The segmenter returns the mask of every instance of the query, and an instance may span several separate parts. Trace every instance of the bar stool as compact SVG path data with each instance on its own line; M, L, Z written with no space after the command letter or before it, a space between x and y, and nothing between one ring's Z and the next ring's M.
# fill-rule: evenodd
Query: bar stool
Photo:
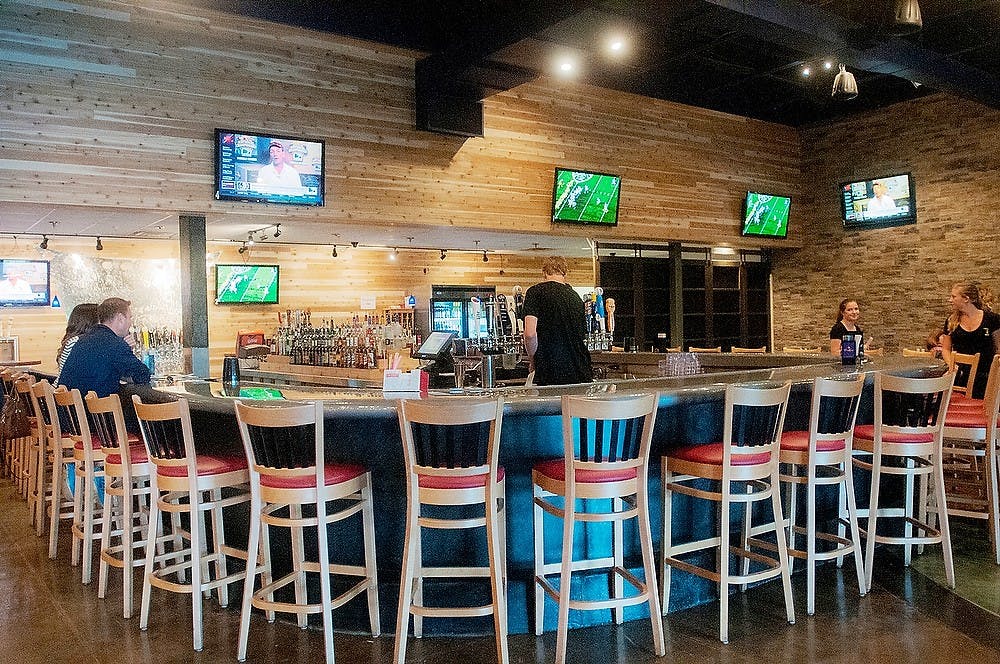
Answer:
M104 525L103 506L98 499L95 482L97 478L104 478L103 462L104 458L100 440L92 437L82 397L77 389L54 392L54 399L60 424L64 428L63 436L73 440L73 460L75 468L75 480L73 488L73 516L71 524L71 564L75 566L82 563L82 584L89 584L92 578L93 544L99 542Z
M252 606L264 610L272 622L275 611L297 614L299 627L306 628L308 614L321 613L324 633L326 663L334 663L332 611L362 593L367 594L372 636L379 637L380 631L373 506L370 473L359 465L326 463L322 401L307 404L284 406L253 406L236 402L235 410L250 471L251 513L247 556L248 566L244 587L237 654L238 661L246 660ZM361 513L365 555L365 565L331 565L327 526ZM272 580L268 529L273 526L291 529L293 570L278 580ZM317 527L318 562L305 562L303 532L305 527ZM336 597L331 594L331 573L361 578L356 583ZM307 573L319 574L321 602L308 604L305 583ZM274 593L290 584L295 586L295 602L274 601ZM314 506L316 517L302 517L303 506ZM262 577L262 587L254 593L254 580L259 573ZM279 515L287 507L289 517Z
M149 523L150 479L150 465L145 447L137 436L126 431L119 394L114 394L101 398L91 391L84 399L91 436L101 444L104 454L105 496L105 522L101 532L98 597L103 599L106 595L110 566L123 570L123 618L131 618L134 606L134 568L145 566L145 537Z
M541 635L544 622L544 595L558 603L556 664L565 662L570 609L585 610L612 609L616 624L623 621L624 607L646 603L649 609L655 653L658 657L666 654L658 601L648 502L648 459L658 399L658 394L641 394L633 396L610 398L562 396L562 417L564 457L536 464L532 471L534 511L535 633ZM573 561L576 522L611 522L613 527L612 555L604 558ZM614 582L610 599L585 600L571 598L571 579L573 571L607 568ZM625 567L623 522L636 518L645 578L639 579ZM557 564L544 561L544 512L563 520L562 559ZM578 500L612 500L610 511L578 511ZM635 588L636 594L625 596L623 580ZM559 573L559 588L554 587L548 577ZM560 498L561 505L554 502L553 498Z
M421 638L423 617L467 617L493 615L497 661L503 664L509 661L507 642L505 498L504 472L498 461L504 399L475 402L460 398L443 400L401 400L397 406L403 449L407 490L407 509L394 659L397 664L404 663L410 614L414 619L414 637ZM425 566L422 553L422 528L439 529L485 529L488 566ZM489 579L491 603L479 606L445 607L424 605L424 579L484 577ZM483 516L467 516L467 509L482 505ZM442 512L451 507L461 508L462 515L452 516ZM424 516L424 506L431 506L434 516Z
M998 419L1000 415L1000 354L992 359L984 400L966 399L954 404L950 403L945 418L943 450L946 498L949 515L988 520L991 545L997 564L1000 565L1000 508L998 504L998 473L1000 469L997 458L998 432Z
M792 625L795 621L786 541L784 535L778 463L780 440L791 382L778 386L772 383L727 385L725 397L723 441L715 443L683 446L670 451L662 460L664 492L664 529L661 568L663 572L662 606L665 613L669 603L671 567L681 570L719 583L720 600L720 641L728 643L729 588L781 576L787 620ZM751 510L754 503L771 499L776 546L765 547L777 551L777 559L744 548L730 546L733 503L743 503L746 510ZM675 493L720 503L719 535L678 545L672 543L672 512ZM717 572L680 559L682 555L705 550L713 550L719 563ZM752 573L730 574L730 554L764 564L767 568ZM718 491L690 484L698 480L712 480L722 483ZM734 490L734 483L746 483L745 491Z
M55 402L56 389L46 380L41 380L30 387L38 421L40 442L35 463L36 474L36 505L40 515L36 523L36 534L41 535L44 531L44 518L47 512L49 519L49 558L54 560L57 556L61 520L68 520L72 523L74 516L74 501L68 486L68 466L74 463L73 450L76 441L63 433ZM65 387L58 387L58 391L65 392Z
M8 474L15 482L18 492L24 500L28 498L29 459L33 440L37 441L37 423L30 397L30 379L24 374L6 367L0 374L0 382L4 397L4 405L10 400L19 400L19 409L28 413L28 435L6 439L5 460ZM26 388L23 392L16 387L17 381L23 379Z
M140 615L140 630L148 629L152 587L192 595L193 649L202 650L202 592L217 589L219 602L224 607L228 605L228 585L244 579L245 571L231 572L227 570L227 556L246 560L246 553L225 544L223 508L250 501L246 485L250 479L245 457L196 454L188 401L182 398L168 403L146 404L135 394L132 398L149 459L152 464L151 481L152 493L146 543L143 591ZM173 532L175 550L156 554L157 529L161 514L186 515L190 517L190 532ZM213 553L207 553L204 512L211 513ZM190 574L190 582L168 580L171 575ZM176 548L178 534L187 542ZM209 573L212 566L216 572L213 579ZM225 487L228 497L221 495Z
M43 427L40 423L34 399L31 393L31 387L34 378L27 374L20 374L14 381L14 392L23 403L28 405L31 414L31 438L27 440L22 440L21 453L21 470L19 479L22 495L28 502L30 523L36 527L36 535L41 536L44 531L44 502L39 503L37 496L39 448L44 449L46 444ZM41 516L42 524L38 523Z
M980 357L980 353L970 354L952 353L952 369L956 372L955 384L952 390L952 399L956 404L973 399L973 387L977 374Z
M787 470L780 474L780 482L789 483L788 550L790 556L807 561L807 613L812 616L815 611L815 581L817 561L837 558L839 564L844 556L853 552L860 594L866 595L866 587L853 480L852 453L853 432L864 383L864 374L859 374L843 379L818 378L814 380L808 430L784 431L781 436L779 460ZM841 507L837 534L817 531L816 495L818 486L835 486ZM806 528L796 526L797 485L806 486ZM818 539L833 544L831 549L817 552ZM805 550L796 548L796 534L805 535ZM749 558L744 561L744 575L748 570ZM849 527L850 539L844 537Z
M946 505L942 457L943 430L948 403L955 374L951 371L938 378L905 378L878 372L875 376L874 425L857 425L854 436L855 449L854 466L872 471L867 527L861 532L866 538L865 568L866 588L871 591L875 548L876 543L904 545L904 564L909 565L913 545L942 544L946 576L949 587L955 587L955 581L947 509L934 510L939 514L939 528L932 527L927 519L929 484L933 489L936 506ZM877 508L882 474L903 476L905 480L903 508ZM903 517L904 531L902 536L878 535L876 529L878 517ZM921 484L919 501L914 499L915 481L922 477L927 480ZM901 467L884 464L885 457L895 457L903 463ZM914 527L926 534L913 535ZM914 502L918 502L916 518L913 511ZM870 454L871 462L864 460Z

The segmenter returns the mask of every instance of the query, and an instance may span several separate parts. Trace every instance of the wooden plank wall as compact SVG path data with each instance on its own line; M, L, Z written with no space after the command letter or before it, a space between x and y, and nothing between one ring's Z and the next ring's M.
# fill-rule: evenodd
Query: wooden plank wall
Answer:
M949 312L948 295L954 281L980 279L1000 295L1000 278L996 258L1000 240L1000 110L941 94L895 105L854 119L804 131L804 175L814 185L803 194L803 232L811 241L800 249L773 255L775 346L825 344L841 298L857 298L862 306L862 329L888 348L923 347L926 336L943 322ZM844 231L841 219L839 183L911 171L916 191L917 224L883 229Z
M277 325L277 311L310 308L315 323L324 317L342 321L359 310L361 295L375 295L378 310L400 305L405 295L416 294L418 328L426 331L428 302L433 284L492 285L500 292L510 294L516 284L525 289L541 280L540 265L544 255L492 254L488 263L483 263L480 253L451 252L443 262L437 252L401 250L397 260L390 262L385 250L338 248L338 258L333 259L327 246L258 244L246 259L252 263L277 264L281 266L279 305L215 306L213 264L244 262L231 243L209 243L209 338L212 375L220 374L223 354L232 352L238 329L264 329L269 336ZM20 341L22 359L42 359L47 365L54 363L54 355L65 328L69 309L42 307L0 309L0 318L6 328L10 320ZM97 257L92 238L58 238L50 241L50 251L40 251L33 240L0 238L0 258L52 259L54 251ZM133 241L105 239L102 259L159 259L179 257L177 242L156 240ZM568 280L575 286L594 286L591 259L572 259ZM52 280L57 285L60 276L53 273ZM144 302L145 307L155 307L155 302ZM167 312L176 318L178 312Z
M369 224L424 224L565 235L592 233L601 240L674 240L740 246L776 246L776 241L740 239L741 202L748 188L797 197L801 192L799 135L792 128L546 78L492 97L485 104L485 137L468 140L414 130L414 62L421 54L214 12L177 0L43 2L36 0L7 0L0 5L0 86L5 92L0 181L0 200L225 214L267 214L269 222L325 225L346 220ZM328 206L314 209L278 209L212 200L212 136L215 127L246 128L327 140ZM621 226L597 231L553 226L550 220L552 169L558 165L622 174ZM782 246L800 246L803 237L797 234Z

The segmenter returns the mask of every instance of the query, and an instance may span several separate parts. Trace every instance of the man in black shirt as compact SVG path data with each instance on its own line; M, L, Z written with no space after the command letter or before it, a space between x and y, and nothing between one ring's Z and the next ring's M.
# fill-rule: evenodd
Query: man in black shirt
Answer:
M539 385L551 385L589 382L593 379L590 355L585 343L585 310L581 298L566 282L567 263L564 258L552 256L545 259L542 266L544 281L529 288L524 296L524 341L531 368L535 373L534 384Z

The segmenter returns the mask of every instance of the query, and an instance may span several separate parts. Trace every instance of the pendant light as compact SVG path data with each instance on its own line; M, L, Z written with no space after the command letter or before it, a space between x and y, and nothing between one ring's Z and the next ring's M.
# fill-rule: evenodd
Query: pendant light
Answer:
M889 28L888 33L895 35L904 35L911 34L922 29L922 18L918 0L894 0L893 17L893 21Z
M854 75L847 71L844 64L839 64L839 72L835 77L831 94L834 99L841 100L850 100L858 97L858 86Z

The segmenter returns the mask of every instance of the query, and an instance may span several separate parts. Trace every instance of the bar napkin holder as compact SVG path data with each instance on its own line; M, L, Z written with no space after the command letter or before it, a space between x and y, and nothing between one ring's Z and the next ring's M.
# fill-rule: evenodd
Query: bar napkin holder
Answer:
M387 369L383 371L383 392L427 392L429 383L427 372L416 369L408 372L397 369Z

